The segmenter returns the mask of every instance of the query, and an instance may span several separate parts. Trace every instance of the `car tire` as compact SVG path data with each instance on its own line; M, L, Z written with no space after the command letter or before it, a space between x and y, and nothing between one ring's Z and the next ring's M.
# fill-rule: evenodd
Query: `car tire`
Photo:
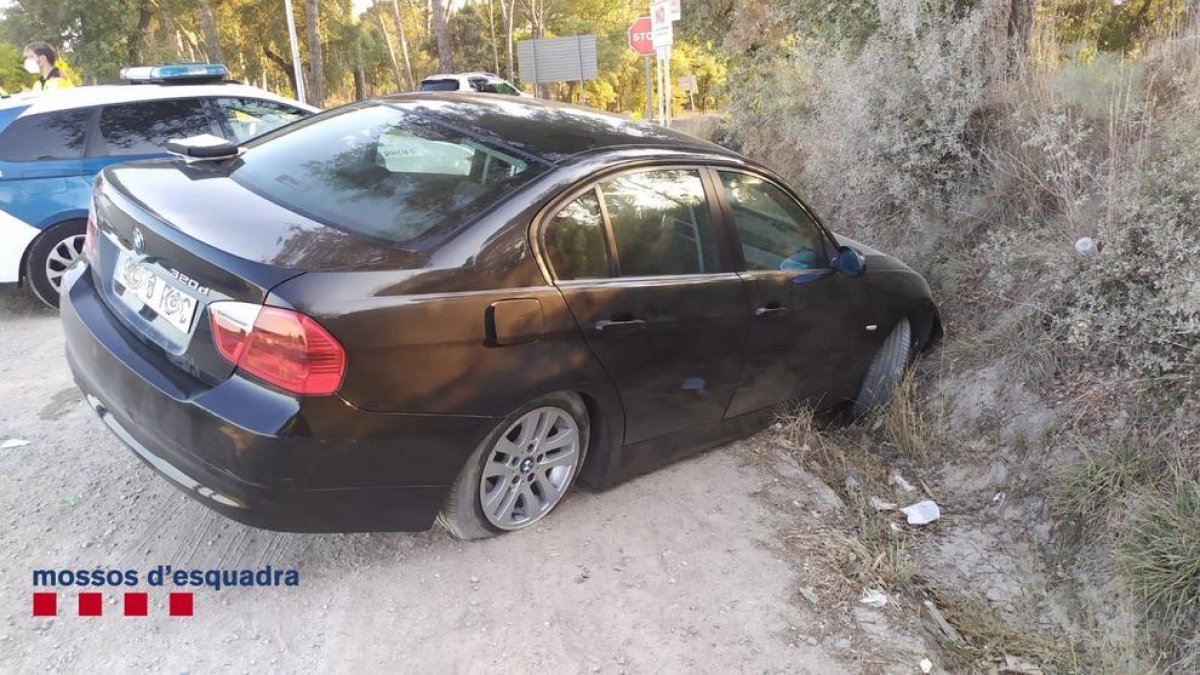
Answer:
M913 351L911 324L907 318L902 318L895 326L872 360L854 403L854 417L860 418L870 412L887 404L891 399L896 388L899 384L910 361Z
M46 305L57 309L59 305L59 292L63 273L72 262L82 255L87 222L83 220L73 220L58 224L44 231L34 242L30 249L26 263L25 278L33 294Z
M505 532L524 529L539 521L559 505L581 470L587 454L590 424L587 408L579 396L568 392L560 392L541 397L520 408L502 421L489 433L470 456L451 488L437 520L453 537L465 540L481 539ZM543 423L549 425L539 437L538 430ZM564 452L567 447L572 449L569 455ZM574 442L567 437L574 434Z

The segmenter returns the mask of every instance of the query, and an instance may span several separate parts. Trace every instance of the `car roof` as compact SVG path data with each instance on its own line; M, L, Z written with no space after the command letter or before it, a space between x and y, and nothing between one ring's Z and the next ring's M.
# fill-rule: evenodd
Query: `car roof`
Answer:
M132 102L194 97L238 96L272 100L315 112L319 109L271 93L256 87L234 83L190 84L131 84L84 86L63 90L53 90L28 96L16 95L0 101L0 109L27 107L21 115L26 115L93 106Z
M742 159L740 155L707 141L660 126L594 110L541 99L496 96L484 94L440 92L416 92L376 99L471 134L491 139L553 164L570 163L584 155L607 149L645 148L713 154Z

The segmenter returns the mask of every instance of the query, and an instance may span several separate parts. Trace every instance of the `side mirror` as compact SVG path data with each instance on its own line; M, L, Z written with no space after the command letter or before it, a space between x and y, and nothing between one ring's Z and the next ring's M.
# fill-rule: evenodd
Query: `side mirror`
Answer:
M866 260L859 252L852 248L847 246L839 247L837 255L832 262L832 267L838 272L848 277L853 278L861 277L866 271Z

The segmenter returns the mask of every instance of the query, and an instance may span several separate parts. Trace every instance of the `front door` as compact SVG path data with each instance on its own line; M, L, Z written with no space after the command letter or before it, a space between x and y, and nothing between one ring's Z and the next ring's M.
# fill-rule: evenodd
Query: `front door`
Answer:
M721 254L715 227L716 217L699 169L641 169L606 179L576 198L542 226L542 242L554 276L590 348L617 385L622 398L626 422L626 445L683 429L720 422L740 380L750 318L745 284Z
M862 282L837 273L829 266L835 251L831 242L804 207L776 184L751 173L721 170L716 172L722 195L722 207L737 236L744 263L743 275L749 286L752 319L747 360L741 384L726 415L731 417L798 398L819 406L831 405L853 395L860 381L862 343L875 337L866 328L868 317L866 297Z

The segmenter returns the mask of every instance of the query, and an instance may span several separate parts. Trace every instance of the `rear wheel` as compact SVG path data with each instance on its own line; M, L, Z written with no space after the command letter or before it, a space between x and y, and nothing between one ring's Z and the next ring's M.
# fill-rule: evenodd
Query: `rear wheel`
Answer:
M854 404L854 416L858 418L888 403L900 382L911 359L913 348L911 326L908 318L902 318L896 325L874 357L870 365Z
M35 241L30 250L26 266L26 278L32 291L37 298L50 307L57 308L59 304L59 295L64 273L69 266L82 256L86 229L86 221L76 220L58 224L44 231Z
M538 399L524 406L500 423L474 451L456 480L438 517L438 522L454 536L461 539L477 539L526 528L543 518L560 503L581 469L587 450L590 426L586 407L577 395L566 393L556 393Z

